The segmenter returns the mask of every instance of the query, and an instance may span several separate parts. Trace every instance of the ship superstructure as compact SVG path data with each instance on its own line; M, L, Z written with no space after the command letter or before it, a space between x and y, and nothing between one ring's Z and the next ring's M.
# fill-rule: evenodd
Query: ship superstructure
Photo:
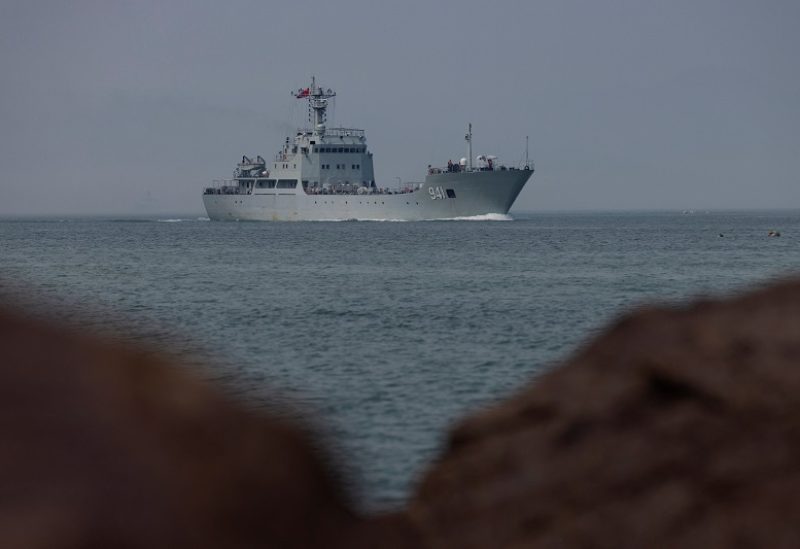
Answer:
M495 156L478 155L475 167L472 162L472 125L465 137L468 145L468 156L443 168L428 167L425 181L392 188L376 184L372 153L368 149L364 130L351 128L326 128L328 102L336 95L333 90L320 87L312 77L311 86L292 92L296 98L308 100L310 127L298 129L293 139L288 138L270 163L260 156L254 160L244 155L231 179L217 180L203 191L203 201L211 220L313 220L380 219L415 220L466 217L492 213L506 214L533 171L532 166L510 168L497 164Z

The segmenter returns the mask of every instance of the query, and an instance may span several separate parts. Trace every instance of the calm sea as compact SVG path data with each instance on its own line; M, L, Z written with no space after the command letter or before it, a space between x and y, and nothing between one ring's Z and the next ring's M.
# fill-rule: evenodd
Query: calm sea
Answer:
M212 379L252 407L269 409L279 400L285 413L310 415L364 507L387 508L403 502L421 471L438 453L447 427L460 416L506 396L563 358L623 311L642 302L683 300L692 296L734 291L800 270L800 212L568 214L516 213L512 221L281 223L217 223L201 218L0 220L0 298L32 302L42 314L76 323L126 341L169 348L206 378ZM780 230L780 238L767 237L769 230Z

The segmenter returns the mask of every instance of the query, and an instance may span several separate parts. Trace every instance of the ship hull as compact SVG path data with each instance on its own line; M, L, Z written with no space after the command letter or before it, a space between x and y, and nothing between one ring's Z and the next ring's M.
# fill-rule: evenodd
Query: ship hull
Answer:
M448 219L489 214L506 214L534 171L527 169L430 174L418 189L410 193L390 194L307 194L302 188L264 191L255 190L252 194L203 194L203 200L208 216L211 220L272 221L377 220L421 220Z

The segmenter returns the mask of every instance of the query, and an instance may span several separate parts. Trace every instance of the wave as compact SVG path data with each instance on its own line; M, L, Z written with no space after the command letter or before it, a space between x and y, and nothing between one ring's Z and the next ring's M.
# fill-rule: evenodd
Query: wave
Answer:
M168 219L157 219L157 222L163 222L172 223L185 221L183 219L175 218L170 218Z
M507 214L493 213L483 214L472 216L464 216L448 218L442 218L436 219L433 221L514 221L513 217Z
M512 221L515 219L507 214L493 213L470 216L462 216L446 218L436 218L417 220L418 221L507 221ZM346 221L351 222L412 222L416 220L389 218L352 218L340 219L328 219L314 220L320 222L342 222Z
M411 221L406 219L375 218L348 218L344 219L340 218L334 218L330 219L309 220L315 222L379 222L406 222Z
M453 221L512 221L515 219L507 214L493 213L470 216L463 216L444 218L432 218L415 220L396 218L335 218L323 219L297 220L303 222L327 223L338 222L390 222L394 223L422 221L424 222ZM208 218L198 218L198 220L208 220ZM170 221L168 220L159 220L162 221Z

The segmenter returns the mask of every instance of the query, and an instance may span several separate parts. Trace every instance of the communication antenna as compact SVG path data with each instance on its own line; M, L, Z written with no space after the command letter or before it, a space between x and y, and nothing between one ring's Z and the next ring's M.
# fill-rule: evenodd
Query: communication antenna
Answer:
M529 136L526 135L526 139L525 158L525 169L529 169L529 157L528 152L529 146Z
M471 172L472 168L472 125L470 122L468 125L468 132L465 136L465 140L467 141L468 145L468 154L467 158L468 162L468 168Z

